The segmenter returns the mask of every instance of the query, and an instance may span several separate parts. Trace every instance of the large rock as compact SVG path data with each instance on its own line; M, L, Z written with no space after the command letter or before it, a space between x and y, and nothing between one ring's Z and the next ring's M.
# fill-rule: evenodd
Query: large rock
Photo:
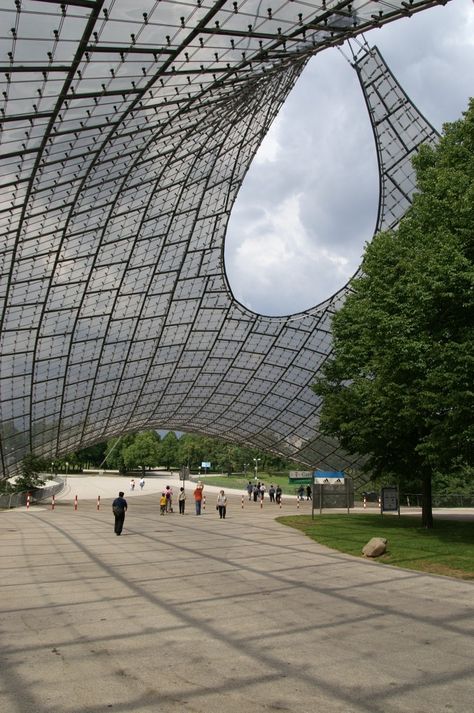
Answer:
M379 537L374 537L363 547L362 552L364 556L369 557L377 557L385 553L387 544L387 539Z

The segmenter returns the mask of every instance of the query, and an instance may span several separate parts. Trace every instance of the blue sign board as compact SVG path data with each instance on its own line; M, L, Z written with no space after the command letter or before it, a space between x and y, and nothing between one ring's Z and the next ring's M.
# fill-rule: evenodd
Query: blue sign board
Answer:
M343 471L333 471L325 472L327 471L316 470L313 474L314 483L322 485L343 485L345 476Z

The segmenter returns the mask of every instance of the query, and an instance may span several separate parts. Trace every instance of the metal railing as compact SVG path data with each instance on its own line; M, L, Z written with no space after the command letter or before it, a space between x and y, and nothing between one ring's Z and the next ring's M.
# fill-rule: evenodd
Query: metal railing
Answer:
M466 494L438 494L434 493L432 496L432 507L442 507L446 508L453 507L474 507L474 492ZM402 505L405 498L406 505L414 507L422 507L422 495L418 493L419 494L407 494L401 497Z
M26 505L28 493L30 496L30 503L36 503L51 497L62 491L65 485L66 478L59 476L55 476L48 479L55 481L54 484L40 488L33 488L27 491L24 491L0 494L0 509L9 509L19 507Z

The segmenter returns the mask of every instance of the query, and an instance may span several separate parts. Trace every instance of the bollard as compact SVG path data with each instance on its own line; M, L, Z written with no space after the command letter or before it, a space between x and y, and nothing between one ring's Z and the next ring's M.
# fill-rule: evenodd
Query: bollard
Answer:
M242 494L241 501L241 508L244 509L244 497Z
M78 507L78 497L76 493L74 501L74 510L77 511Z
M53 493L52 497L51 506L51 510L54 510L55 508L55 496Z
M101 510L100 509L100 495L98 495L97 500L97 511Z
M30 506L30 493L27 493L26 504L26 509L29 510Z
M260 509L263 509L263 497L261 497L260 500Z
M279 504L281 510L282 507L282 499L280 496L280 502Z
M297 496L297 508L299 511L300 503L300 498L301 497Z
M203 495L202 502L202 509L205 510L206 506L206 497L207 496Z
M363 502L363 508L366 509L367 507L367 499L364 495Z

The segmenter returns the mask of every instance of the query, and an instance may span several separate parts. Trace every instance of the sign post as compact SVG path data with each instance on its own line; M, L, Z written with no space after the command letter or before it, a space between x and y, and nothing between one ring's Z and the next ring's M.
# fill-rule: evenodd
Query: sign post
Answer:
M182 481L182 485L184 491L185 488L185 480L189 480L190 474L190 470L189 466L182 466L181 470L180 471L180 478Z
M381 516L385 512L398 512L398 516L400 517L400 513L399 492L397 486L389 486L385 487L382 487L381 492L380 506Z
M201 464L201 467L204 468L206 476L207 472L211 467L211 463L209 462L204 462L204 460Z
M331 472L316 470L313 474L313 485L319 485L319 496L320 514L322 514L323 500L323 485L345 485L345 476L343 471L329 471ZM346 503L349 513L349 497L348 482L346 485ZM313 498L312 516L314 519L314 496Z

